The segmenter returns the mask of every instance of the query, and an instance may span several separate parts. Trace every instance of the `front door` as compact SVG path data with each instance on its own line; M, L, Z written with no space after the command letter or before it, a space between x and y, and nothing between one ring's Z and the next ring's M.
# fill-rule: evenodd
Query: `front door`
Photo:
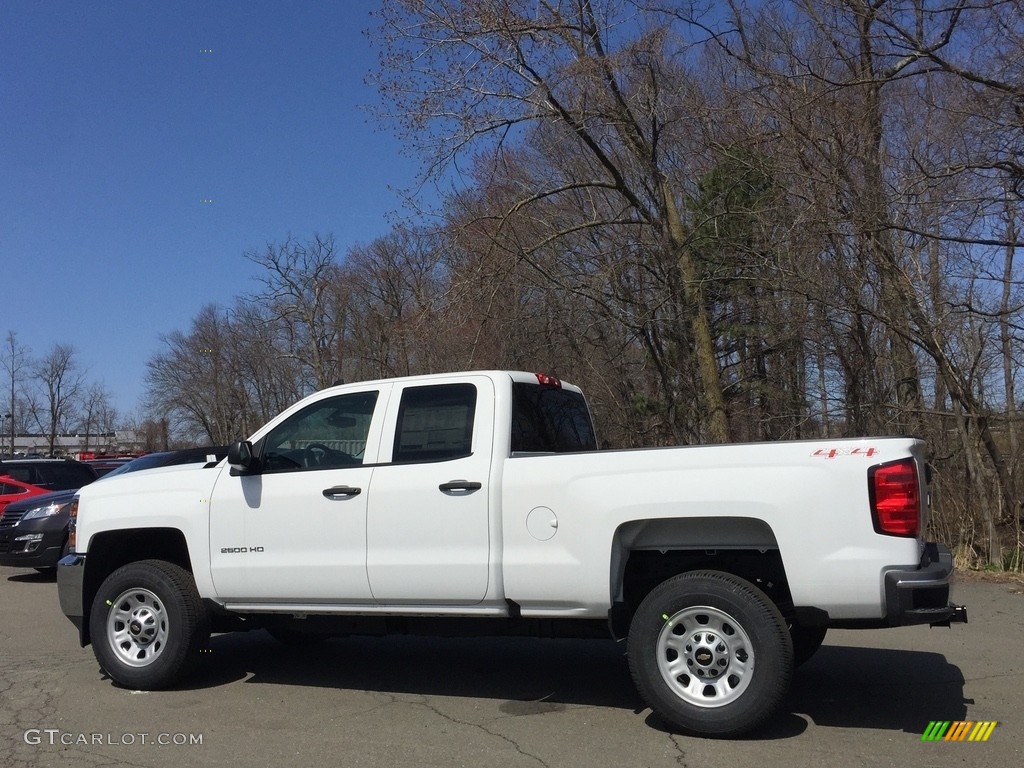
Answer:
M367 603L373 601L366 573L366 524L367 500L385 412L386 391L376 388L315 401L281 422L253 446L261 467L257 473L233 477L225 468L213 489L210 512L211 569L218 595L229 602L290 603Z

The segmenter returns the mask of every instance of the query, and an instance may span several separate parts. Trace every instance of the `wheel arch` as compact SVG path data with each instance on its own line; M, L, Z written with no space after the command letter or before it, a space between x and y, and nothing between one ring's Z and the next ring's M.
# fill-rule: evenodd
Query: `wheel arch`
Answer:
M637 520L623 524L617 529L613 538L611 557L610 592L613 600L610 621L613 637L626 637L632 616L646 595L659 584L675 575L689 571L710 569L730 573L755 585L767 594L785 615L792 610L792 600L777 538L769 525L762 520L743 516L725 517L715 516Z
M92 538L88 551L83 586L83 616L89 617L93 601L100 586L109 575L122 566L132 562L155 559L173 563L192 573L191 561L184 533L177 528L153 528L127 529L101 532ZM82 645L88 644L91 640L88 620L83 622Z

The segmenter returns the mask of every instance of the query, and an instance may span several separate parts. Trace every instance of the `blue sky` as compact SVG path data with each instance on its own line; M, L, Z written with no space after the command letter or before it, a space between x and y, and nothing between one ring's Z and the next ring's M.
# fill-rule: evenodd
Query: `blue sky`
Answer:
M230 304L235 296L256 290L256 268L241 254L287 238L333 233L341 251L388 233L391 214L402 209L398 190L414 185L418 162L400 154L400 143L362 108L379 100L376 91L363 83L377 57L363 32L375 24L369 13L380 5L370 0L267 2L249 0L159 1L4 0L0 5L0 266L3 276L0 335L12 329L36 357L57 343L73 344L90 379L105 383L120 411L133 411L144 392L145 362L161 348L160 334L184 329L205 303Z

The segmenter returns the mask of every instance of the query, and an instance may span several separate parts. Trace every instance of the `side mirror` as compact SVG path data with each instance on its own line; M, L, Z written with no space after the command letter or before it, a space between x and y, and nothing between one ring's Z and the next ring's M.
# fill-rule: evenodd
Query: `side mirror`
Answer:
M245 473L254 469L256 462L253 455L252 444L248 441L239 441L230 445L228 451L228 463L232 470L232 474L239 473Z

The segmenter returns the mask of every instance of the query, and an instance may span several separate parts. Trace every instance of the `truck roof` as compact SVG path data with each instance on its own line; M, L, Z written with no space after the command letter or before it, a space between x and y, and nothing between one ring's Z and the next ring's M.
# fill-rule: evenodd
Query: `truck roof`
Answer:
M365 386L422 381L433 381L451 378L458 378L470 375L482 375L494 379L508 378L514 382L523 383L554 385L577 392L581 392L579 387L547 373L510 370L462 370L418 375L346 382L338 382L322 391L344 387Z

